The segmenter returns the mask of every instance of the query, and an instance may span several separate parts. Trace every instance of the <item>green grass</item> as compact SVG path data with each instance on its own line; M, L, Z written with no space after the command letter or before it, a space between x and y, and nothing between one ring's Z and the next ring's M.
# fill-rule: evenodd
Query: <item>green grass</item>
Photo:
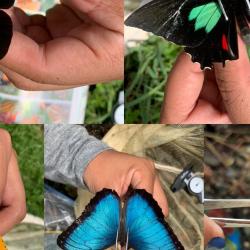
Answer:
M149 39L135 47L129 49L126 57L125 58L125 72L130 72L125 75L126 103L126 123L158 123L159 121L161 105L163 100L165 84L169 73L181 49L181 48L160 38L152 35Z
M38 125L0 125L0 129L1 128L8 130L11 135L12 139L13 146L17 153L19 165L25 188L27 199L27 207L28 213L38 216L42 218L44 217L44 170L43 159L44 155L43 138L43 131L42 126Z
M113 82L101 84L98 84L94 86L90 87L90 89L87 107L86 112L85 124L94 124L113 123L112 116L114 107L117 103L118 99L119 91L123 89L123 82L121 81L113 81Z

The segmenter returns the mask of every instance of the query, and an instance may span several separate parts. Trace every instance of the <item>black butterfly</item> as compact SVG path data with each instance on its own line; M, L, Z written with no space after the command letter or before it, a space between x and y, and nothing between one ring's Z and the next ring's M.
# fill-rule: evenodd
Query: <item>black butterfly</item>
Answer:
M202 70L206 67L212 67L212 62L222 62L224 66L226 60L235 60L239 58L237 34L237 22L243 38L246 44L250 44L250 31L248 22L250 21L250 0L152 0L134 12L126 21L126 25L139 28L151 32L179 45L185 46L185 51L192 55L192 62L200 62Z
M11 41L13 33L13 25L10 17L5 12L0 10L0 59L1 59L7 54ZM1 0L0 3L0 9L7 9L14 5L15 0Z

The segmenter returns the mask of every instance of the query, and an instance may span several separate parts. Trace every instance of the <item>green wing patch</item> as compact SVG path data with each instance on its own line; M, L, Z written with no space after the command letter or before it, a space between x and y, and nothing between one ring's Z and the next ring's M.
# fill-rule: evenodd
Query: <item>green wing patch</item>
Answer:
M221 17L222 16L222 12L218 4L214 2L212 2L193 8L191 11L189 15L188 20L191 21L195 20L195 31L196 31L203 28L205 29L206 33L210 33L216 25Z

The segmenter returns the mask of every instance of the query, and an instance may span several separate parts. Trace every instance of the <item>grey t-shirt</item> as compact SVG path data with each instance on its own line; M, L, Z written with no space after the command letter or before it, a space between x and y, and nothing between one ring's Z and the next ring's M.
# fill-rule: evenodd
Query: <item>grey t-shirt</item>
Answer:
M44 135L45 153L44 157L45 167L45 176L47 179L66 184L69 184L76 187L84 187L83 174L85 169L88 165L97 155L106 150L111 149L106 144L92 136L89 135L87 131L83 126L77 125L69 125L56 124L52 125L45 125L45 130Z

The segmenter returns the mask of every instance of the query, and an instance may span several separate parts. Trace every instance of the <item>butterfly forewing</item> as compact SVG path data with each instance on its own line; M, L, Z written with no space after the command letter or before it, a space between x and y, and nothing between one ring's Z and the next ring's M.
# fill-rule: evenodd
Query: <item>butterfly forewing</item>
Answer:
M58 237L58 244L62 249L69 250L74 250L105 249L115 244L116 240L117 231L119 226L120 208L120 200L117 194L111 190L105 189L97 194L91 201L81 216L65 231Z
M182 245L174 234L172 230L169 225L165 221L162 212L157 203L153 198L152 195L148 194L145 190L133 190L126 202L126 223L127 231L129 235L129 247L130 247L136 250L178 250L184 249Z

